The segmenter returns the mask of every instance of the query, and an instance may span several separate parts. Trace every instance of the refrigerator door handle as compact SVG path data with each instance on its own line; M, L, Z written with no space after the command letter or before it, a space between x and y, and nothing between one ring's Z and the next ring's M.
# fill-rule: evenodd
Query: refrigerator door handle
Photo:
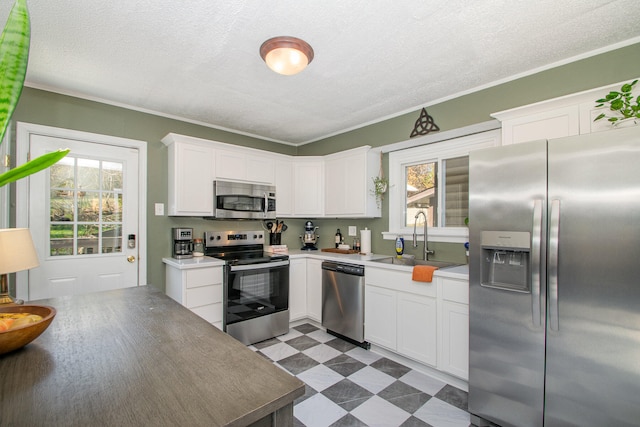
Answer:
M542 227L542 213L543 201L537 198L534 203L532 231L531 254L531 278L532 284L531 288L532 310L532 320L533 326L541 326L541 263L540 265L541 257Z
M559 331L558 282L558 264L559 242L560 212L560 200L556 199L551 201L551 209L549 221L549 245L548 268L549 309L549 315L550 329L554 331Z

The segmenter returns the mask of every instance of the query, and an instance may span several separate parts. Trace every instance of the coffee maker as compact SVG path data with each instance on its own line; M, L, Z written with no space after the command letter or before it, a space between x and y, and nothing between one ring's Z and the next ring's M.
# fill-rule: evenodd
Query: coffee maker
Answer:
M316 231L319 227L315 227L311 221L306 221L305 226L305 230L304 235L301 235L300 238L304 245L301 249L304 250L317 250L316 243L319 239L319 237L316 233Z
M173 245L173 249L172 254L173 258L179 259L192 258L193 256L193 228L172 228Z

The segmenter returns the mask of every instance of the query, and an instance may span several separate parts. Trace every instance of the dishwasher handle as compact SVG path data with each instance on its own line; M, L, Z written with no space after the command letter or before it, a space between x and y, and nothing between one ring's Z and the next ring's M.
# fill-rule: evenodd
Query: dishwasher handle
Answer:
M325 270L333 271L346 274L358 276L364 276L364 266L360 265L347 264L328 261L324 261L322 264L322 269Z

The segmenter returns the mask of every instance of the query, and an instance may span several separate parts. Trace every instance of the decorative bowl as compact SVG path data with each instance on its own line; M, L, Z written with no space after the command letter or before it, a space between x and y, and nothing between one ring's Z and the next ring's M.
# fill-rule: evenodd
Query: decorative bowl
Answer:
M49 306L35 305L4 305L0 307L0 313L27 313L39 315L43 318L41 321L32 323L2 332L0 332L0 355L16 350L25 346L38 337L41 333L45 331L52 321L56 314L55 308Z

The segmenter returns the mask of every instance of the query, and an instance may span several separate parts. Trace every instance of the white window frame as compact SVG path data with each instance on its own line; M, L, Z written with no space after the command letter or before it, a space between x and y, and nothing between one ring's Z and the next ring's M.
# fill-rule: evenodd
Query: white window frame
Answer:
M382 233L385 240L393 240L398 236L402 236L406 239L413 237L413 227L407 227L403 226L406 213L405 171L407 166L424 163L433 162L438 162L437 181L440 187L438 193L438 207L444 207L443 175L444 171L443 161L448 159L466 156L472 151L489 147L499 146L501 139L501 131L498 129L460 137L425 145L389 152L389 220L388 231ZM428 233L429 241L439 242L462 243L468 241L468 227L430 227ZM438 224L442 224L444 220L444 209L438 209ZM424 240L422 235L422 226L420 226L418 240Z

